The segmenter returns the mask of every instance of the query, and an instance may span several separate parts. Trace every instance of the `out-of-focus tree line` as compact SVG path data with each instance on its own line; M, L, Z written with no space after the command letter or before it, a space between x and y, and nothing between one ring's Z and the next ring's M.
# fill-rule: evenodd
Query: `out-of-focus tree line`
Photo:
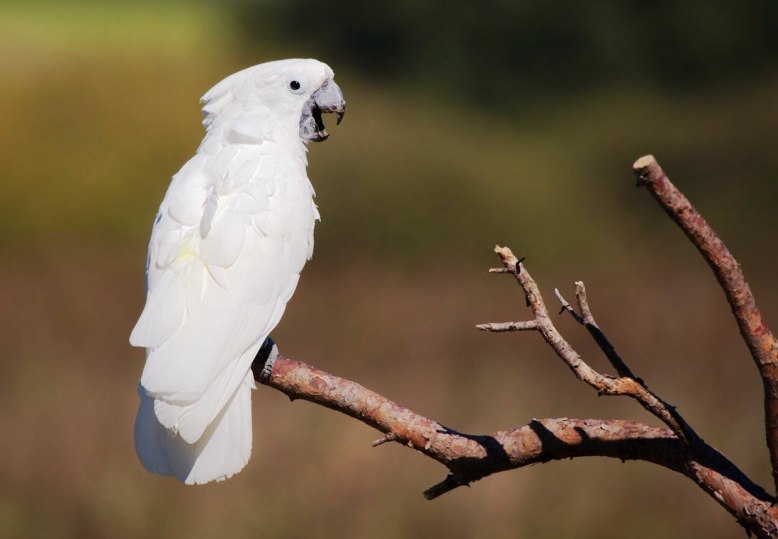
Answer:
M316 51L342 67L346 62L376 78L416 82L488 105L487 99L502 106L520 97L576 92L601 83L638 81L668 89L693 89L764 72L778 63L778 3L772 0L730 1L681 1L604 0L592 2L536 0L490 0L478 2L424 2L408 0L389 2L366 2L346 0L331 6L315 0L244 0L236 3L238 19L247 37L272 38L295 44L301 52Z

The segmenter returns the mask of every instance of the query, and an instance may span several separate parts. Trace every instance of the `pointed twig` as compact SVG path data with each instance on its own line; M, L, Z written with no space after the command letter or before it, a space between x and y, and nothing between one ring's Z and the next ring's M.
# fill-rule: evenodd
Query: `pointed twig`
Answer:
M585 286L582 281L576 281L574 284L576 288L576 297L584 324L587 324L598 327L589 304Z
M391 442L397 439L396 433L390 432L372 442L372 447L377 447L385 443Z
M560 303L561 307L559 314L567 312L578 322L582 324L585 323L583 319L563 296L557 287L556 289L555 287L554 292L557 298Z
M562 312L566 311L570 313L577 322L585 327L598 346L610 362L619 376L626 377L634 379L645 386L643 380L635 375L615 350L609 340L596 323L593 314L589 305L584 283L580 281L575 282L577 302L581 313L576 312L563 296L559 290L555 288L555 293L562 307Z
M536 320L530 320L528 321L518 321L494 323L485 323L476 325L476 328L483 331L492 332L499 332L522 331L536 330L538 326Z

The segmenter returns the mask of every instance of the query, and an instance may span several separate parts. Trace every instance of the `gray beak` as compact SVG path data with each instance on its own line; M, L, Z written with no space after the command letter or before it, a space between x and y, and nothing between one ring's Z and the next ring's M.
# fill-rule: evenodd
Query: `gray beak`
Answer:
M346 103L341 90L334 80L327 80L322 86L313 93L303 106L300 122L299 133L302 140L317 142L326 140L329 136L322 119L322 113L335 113L337 118L336 123L340 124L346 109Z

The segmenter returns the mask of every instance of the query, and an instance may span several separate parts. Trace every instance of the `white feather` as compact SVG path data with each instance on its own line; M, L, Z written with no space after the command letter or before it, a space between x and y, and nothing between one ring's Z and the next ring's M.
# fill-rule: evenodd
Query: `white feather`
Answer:
M135 424L135 439L136 451L141 462L147 470L163 475L171 475L187 484L202 484L226 479L243 469L250 457L252 444L251 427L251 398L252 380L249 373L227 404L222 408L203 434L195 443L189 444L179 436L164 427L158 422L154 409L155 401L139 388L140 405Z
M134 346L153 348L158 348L172 335L178 330L184 319L186 306L184 292L182 288L182 284L173 271L168 271L162 275L160 281L155 288L155 294L149 293L144 309L130 336L130 343Z

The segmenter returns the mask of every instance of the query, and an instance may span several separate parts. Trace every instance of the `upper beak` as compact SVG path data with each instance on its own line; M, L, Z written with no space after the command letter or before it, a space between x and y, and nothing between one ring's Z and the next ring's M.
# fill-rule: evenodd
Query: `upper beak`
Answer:
M340 124L345 114L346 108L346 103L339 85L330 79L314 92L304 105L300 121L300 135L303 139L316 142L326 140L329 135L326 130L322 117L322 113L335 113L337 118L336 123Z
M337 83L333 80L329 80L311 95L316 104L322 112L326 112L335 113L337 117L336 124L340 124L345 113L346 109L346 103L341 90Z

